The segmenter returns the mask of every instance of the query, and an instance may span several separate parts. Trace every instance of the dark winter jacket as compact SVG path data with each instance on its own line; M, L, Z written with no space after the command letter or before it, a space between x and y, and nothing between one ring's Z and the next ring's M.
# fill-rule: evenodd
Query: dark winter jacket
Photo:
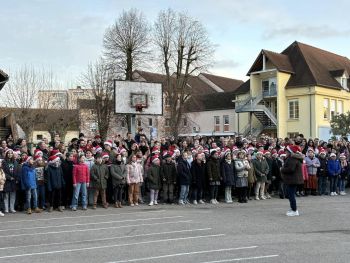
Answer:
M25 163L22 165L21 180L21 186L22 190L36 189L37 187L36 178L35 167L28 165L30 164Z
M47 190L50 192L56 189L61 189L64 187L65 183L63 176L63 172L61 166L56 167L56 166L49 164L46 170L47 186Z
M192 185L200 189L203 189L206 182L206 177L205 179L206 173L206 166L204 162L202 162L199 164L195 159L192 163L191 169L192 179Z
M332 177L340 175L341 169L340 162L337 158L336 160L329 159L328 162L327 166L328 174L331 178Z
M281 175L280 168L282 167L282 163L281 160L280 160L276 158L277 159L273 159L271 169L272 180L275 180L280 181L281 179Z
M224 159L221 163L221 175L223 179L223 182L225 186L234 186L235 184L235 171L234 162L232 159L230 164L225 160Z
M106 189L107 187L107 181L109 177L109 169L107 165L105 164L97 164L95 163L92 167L90 171L90 175L91 183L92 187L93 187L97 189Z
M181 157L180 159L179 157L177 168L179 183L181 185L190 185L191 183L191 177L190 166L186 160L185 160Z
M254 161L253 159L253 164L255 172L256 177L258 182L266 182L268 173L269 173L269 167L267 161L264 159L260 159L262 160L255 159Z
M162 183L165 184L175 184L177 179L177 173L175 164L172 162L170 163L164 162L161 167L162 173Z
M281 171L283 182L288 185L300 185L304 184L303 174L302 173L303 155L301 154L291 154L285 161Z
M270 158L266 158L266 161L268 165L268 172L266 176L267 176L267 180L270 181L272 180L272 166L273 160Z
M162 179L161 171L161 167L157 165L153 164L152 165L148 171L147 177L148 185L149 189L158 190L160 190L162 184L161 183L161 177Z
M221 180L220 169L220 164L219 159L211 158L210 158L207 164L207 169L209 181L219 181Z
M125 164L119 164L121 165L116 164L112 164L110 168L110 172L111 174L113 187L114 187L127 184L126 183L127 173L127 169Z
M66 184L66 189L68 189L68 192L73 189L73 169L74 165L73 161L65 160L64 160L61 165L63 173L64 180Z
M341 167L340 178L343 179L348 179L350 171L349 162L347 162L347 166L342 167L341 165Z
M4 187L4 192L12 192L17 190L17 181L20 180L19 176L20 172L20 170L19 172L20 167L16 161L12 161L8 160L5 159L2 163L3 170L5 174L6 180Z
M320 177L327 177L328 175L328 170L327 172L328 166L328 160L325 158L319 158L320 163L320 167L318 167L317 176Z

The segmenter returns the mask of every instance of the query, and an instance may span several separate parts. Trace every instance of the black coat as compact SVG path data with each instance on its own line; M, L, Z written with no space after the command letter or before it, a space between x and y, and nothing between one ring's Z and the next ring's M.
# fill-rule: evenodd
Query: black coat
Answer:
M281 179L281 173L280 168L282 167L282 163L281 160L280 160L276 158L272 160L271 173L272 179L275 180L280 181Z
M192 163L191 169L192 179L192 184L198 188L204 188L204 187L206 183L206 177L205 179L206 173L206 166L204 162L203 161L200 165L195 159Z
M50 165L49 164L46 170L47 186L47 190L50 192L56 189L61 189L64 187L65 183L63 176L63 172L61 166L57 167Z
M174 163L170 163L164 162L161 167L162 171L162 183L165 184L175 184L177 179L177 174L176 167Z
M12 192L17 190L17 182L19 181L20 177L20 165L18 165L17 161L13 161L13 162L8 160L4 160L2 163L3 170L5 174L6 179L3 191L6 192Z
M221 180L220 169L220 164L219 159L210 158L207 164L207 168L208 176L210 181L219 181Z
M327 177L328 175L328 162L326 158L319 158L320 163L320 167L318 167L317 173L317 177Z
M282 178L285 184L290 185L300 185L304 184L303 176L302 171L303 156L300 154L292 154L291 156L286 159L283 166L281 170L282 176Z
M180 186L181 185L190 185L191 183L191 178L192 178L190 170L190 166L188 162L182 158L179 158L178 163L177 169L179 181Z
M235 184L235 170L234 161L232 160L230 164L226 161L224 159L221 163L221 175L223 179L223 182L225 186L234 186Z
M66 188L69 189L73 189L73 168L74 164L73 162L68 160L64 160L61 165L63 173L63 177L66 184Z

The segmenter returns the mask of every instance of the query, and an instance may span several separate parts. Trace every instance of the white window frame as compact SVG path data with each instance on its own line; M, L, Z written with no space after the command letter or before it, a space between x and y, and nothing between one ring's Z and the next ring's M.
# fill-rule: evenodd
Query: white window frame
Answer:
M344 102L342 100L338 100L337 103L337 112L338 114L342 114L344 111Z
M214 116L214 130L215 132L219 132L220 130L220 116Z
M330 115L329 108L329 100L328 98L324 98L323 101L323 118L324 120L328 120ZM326 112L326 117L325 115Z
M230 130L230 116L228 115L223 115L223 131L225 132L229 132ZM224 121L227 120L227 123Z
M300 112L299 99L291 99L293 100L288 100L288 119L291 120L299 120L300 114ZM293 118L291 115L291 103L295 104L292 106L294 107ZM295 110L295 105L297 101L298 107L298 111Z

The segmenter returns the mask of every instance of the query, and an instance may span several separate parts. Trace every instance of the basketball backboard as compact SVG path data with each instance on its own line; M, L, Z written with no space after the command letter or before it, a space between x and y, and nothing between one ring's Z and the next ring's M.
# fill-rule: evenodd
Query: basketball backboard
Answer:
M115 92L115 112L118 113L128 114L147 115L163 115L163 91L161 83L140 82L132 81L124 81L114 80ZM141 106L142 112L138 111Z

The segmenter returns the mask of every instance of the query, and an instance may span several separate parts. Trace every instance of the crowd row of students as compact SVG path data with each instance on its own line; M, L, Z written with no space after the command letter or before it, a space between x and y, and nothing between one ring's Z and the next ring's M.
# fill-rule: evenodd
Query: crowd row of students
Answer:
M192 145L186 142L174 143L164 138L150 146L142 135L138 143L129 134L125 141L117 138L103 142L98 135L89 143L82 135L80 139L73 140L67 150L59 141L50 146L41 141L35 150L29 151L25 141L21 140L17 147L8 147L7 141L2 141L0 149L0 195L3 200L1 210L5 213L15 213L17 209L24 209L29 215L33 212L39 213L46 209L49 213L56 209L61 212L69 208L75 212L80 202L84 211L90 206L96 210L99 198L104 209L112 202L116 208L121 208L126 201L132 207L144 202L147 192L150 206L157 205L159 201L166 203L176 203L185 205L191 202L196 205L205 203L207 199L212 204L217 204L219 193L222 189L225 203L233 203L232 197L236 195L239 203L247 203L252 193L257 201L271 198L272 191L282 199L291 195L286 186L290 184L296 185L296 196L315 195L345 195L345 186L350 172L347 154L331 147L313 146L309 144L303 156L303 150L299 145L300 137L277 144L261 138L259 142L252 140L238 140L233 144L222 142L194 140ZM282 174L290 173L284 165L286 159L291 154L302 163L302 181L297 183Z

